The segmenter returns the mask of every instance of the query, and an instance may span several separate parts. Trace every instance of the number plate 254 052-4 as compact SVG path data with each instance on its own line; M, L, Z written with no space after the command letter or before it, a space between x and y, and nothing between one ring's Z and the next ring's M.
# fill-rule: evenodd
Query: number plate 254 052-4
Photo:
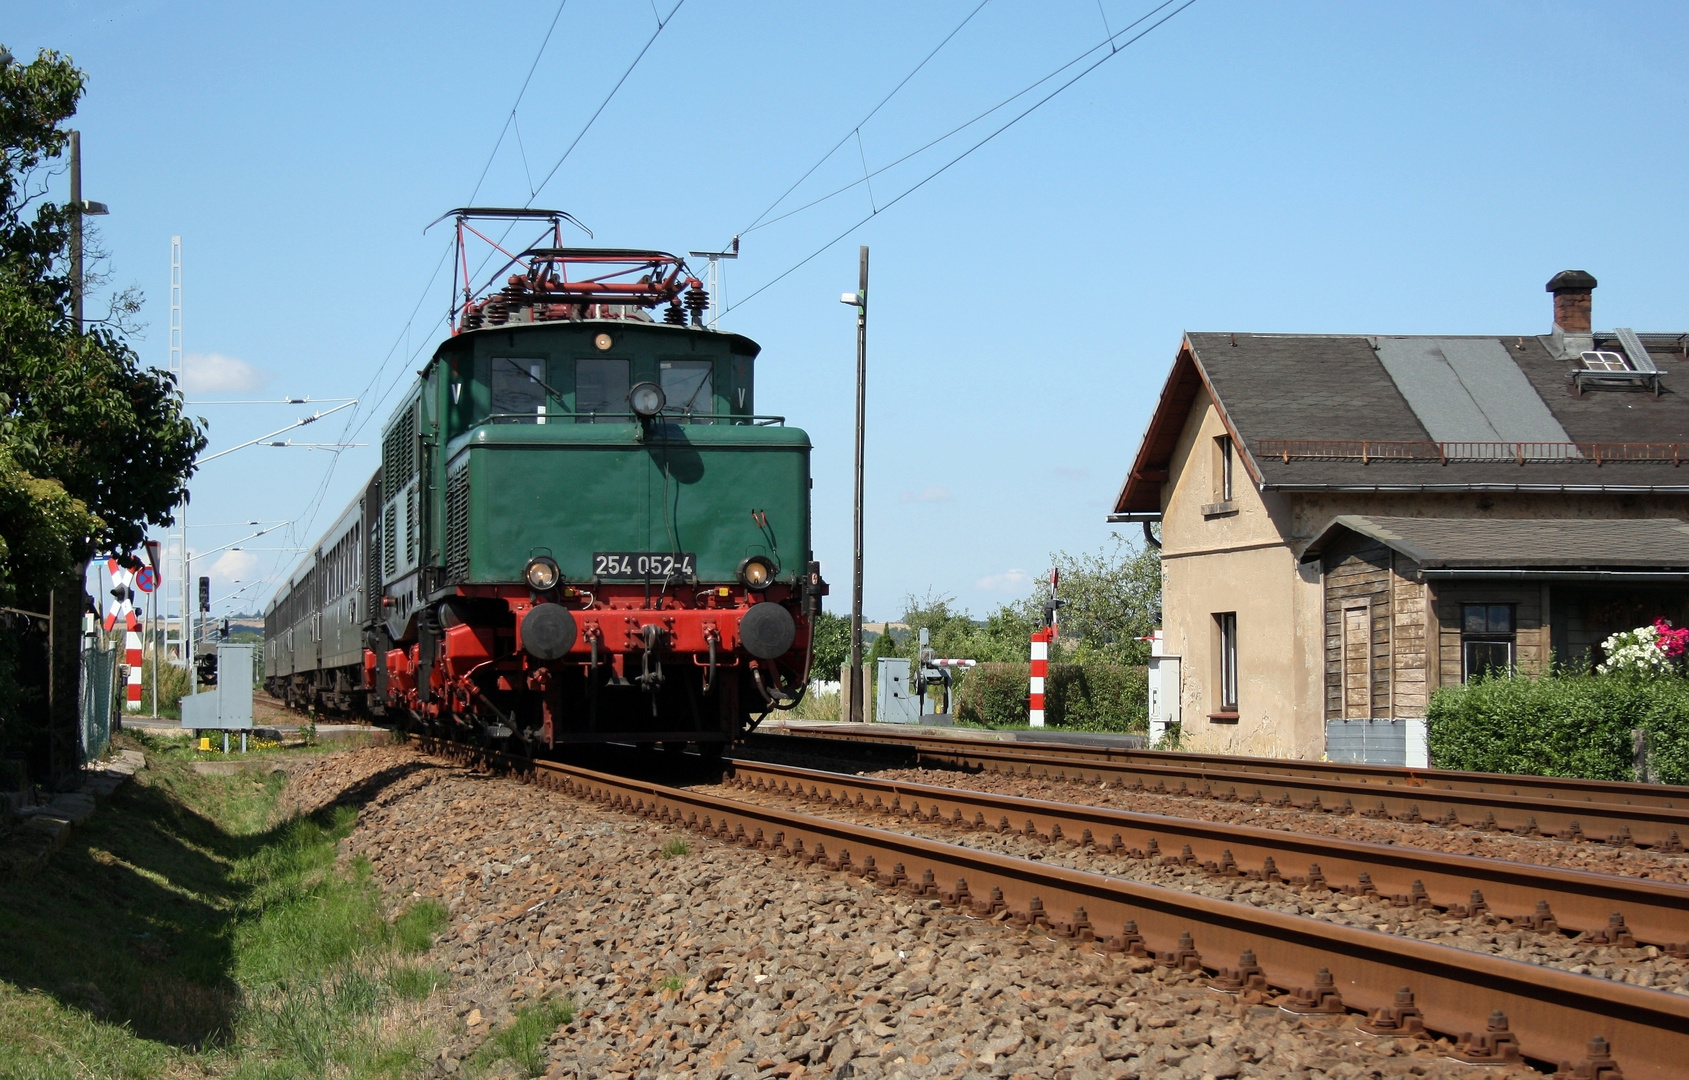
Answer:
M593 575L601 579L622 579L649 580L666 579L674 575L695 575L696 554L689 553L597 552L593 557Z

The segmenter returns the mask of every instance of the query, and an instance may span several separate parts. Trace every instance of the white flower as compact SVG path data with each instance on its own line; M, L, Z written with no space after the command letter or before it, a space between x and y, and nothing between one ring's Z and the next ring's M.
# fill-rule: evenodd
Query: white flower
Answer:
M1654 626L1650 625L1612 634L1600 646L1607 660L1598 667L1599 673L1629 672L1650 675L1667 674L1671 669L1670 660L1657 644L1658 632Z

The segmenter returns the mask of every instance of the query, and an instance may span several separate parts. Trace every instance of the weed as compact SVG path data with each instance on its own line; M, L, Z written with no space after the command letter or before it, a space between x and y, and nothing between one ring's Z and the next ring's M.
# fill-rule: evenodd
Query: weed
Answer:
M689 854L691 849L686 840L677 837L670 840L663 845L659 853L662 858L667 859Z
M528 1077L538 1077L545 1067L544 1049L552 1033L559 1027L573 1021L576 1006L572 997L559 1000L545 1000L519 1010L512 1022L490 1037L477 1051L470 1063L472 1072L479 1072L501 1060L509 1060Z
M670 974L658 982L658 990L665 991L679 992L684 989L685 981L683 977L677 974Z
M399 964L390 968L387 977L389 984L400 998L407 1001L419 1001L425 999L446 982L444 974L435 968L416 965Z
M393 927L399 944L405 951L413 953L423 952L432 946L434 937L448 925L450 917L448 910L437 901L424 899L410 906L394 920Z

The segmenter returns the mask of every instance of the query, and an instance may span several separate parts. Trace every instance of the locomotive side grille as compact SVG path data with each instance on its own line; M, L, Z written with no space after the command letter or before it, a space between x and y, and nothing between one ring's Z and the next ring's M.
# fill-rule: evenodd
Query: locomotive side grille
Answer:
M408 483L415 470L415 409L406 409L399 422L395 424L386 437L383 447L383 499L391 499Z
M446 579L449 584L458 584L468 580L470 572L469 543L469 471L466 463L448 475L446 486L446 525L445 529L446 567Z
M366 553L365 568L366 586L366 609L372 621L381 613L380 601L382 594L382 577L385 566L383 553L385 530L379 516L372 523Z
M396 577L398 570L398 558L396 537L397 527L397 502L390 502L385 509L383 529L383 567L388 578Z
M418 488L413 484L405 492L406 527L405 532L405 563L407 567L415 565L417 561L418 503Z

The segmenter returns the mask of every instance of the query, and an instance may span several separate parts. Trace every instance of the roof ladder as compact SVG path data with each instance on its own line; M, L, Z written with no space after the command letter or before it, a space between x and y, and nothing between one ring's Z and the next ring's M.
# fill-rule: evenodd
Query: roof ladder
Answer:
M1650 356L1633 329L1626 327L1617 327L1614 332L1635 371L1654 374L1657 370Z

